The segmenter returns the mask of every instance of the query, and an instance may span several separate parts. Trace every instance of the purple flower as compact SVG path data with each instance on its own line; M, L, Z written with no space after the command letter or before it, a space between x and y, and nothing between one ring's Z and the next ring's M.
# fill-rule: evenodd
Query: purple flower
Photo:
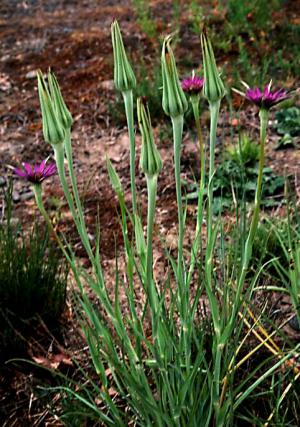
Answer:
M56 167L55 163L51 163L47 165L47 159L42 161L40 165L36 164L31 166L28 162L23 164L23 170L18 168L14 168L14 173L18 176L25 179L30 182L34 184L39 184L46 179L50 177L56 173Z
M271 88L272 80L268 85L267 84L262 92L258 87L254 88L250 88L246 83L242 82L247 89L245 93L235 90L238 93L243 96L248 100L252 102L260 108L263 109L268 110L279 103L289 98L289 94L284 89L280 89L275 91L271 91Z
M194 96L199 95L202 90L204 83L204 78L201 78L193 75L192 77L189 77L183 80L182 80L181 84L183 91L191 96Z

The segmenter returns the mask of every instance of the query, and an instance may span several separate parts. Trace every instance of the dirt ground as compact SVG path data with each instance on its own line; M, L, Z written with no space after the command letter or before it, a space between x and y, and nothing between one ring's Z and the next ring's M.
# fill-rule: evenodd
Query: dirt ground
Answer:
M148 60L153 52L153 42L144 36L137 25L130 1L100 0L32 0L26 1L2 0L0 6L0 30L1 40L0 63L0 185L4 185L9 173L8 165L16 166L24 161L38 162L52 154L51 146L43 141L40 112L36 84L36 70L41 69L44 73L50 67L55 71L65 99L74 117L72 140L76 172L85 206L86 219L91 237L95 237L96 213L99 208L101 231L101 253L105 268L109 269L114 262L115 247L121 245L122 237L116 213L117 202L108 180L105 163L105 154L109 156L121 177L129 203L130 199L129 170L129 145L126 127L117 127L109 114L109 104L113 105L115 94L112 78L113 70L110 26L114 17L119 20L126 45L137 62L137 51L143 51ZM172 140L167 138L157 143L164 162L163 170L159 178L156 224L156 235L164 235L169 246L175 245L177 215L175 185L173 177ZM56 424L46 424L43 410L33 417L28 400L33 382L31 371L25 375L16 369L10 379L0 383L1 389L7 388L1 401L7 406L8 419L2 422L6 426L21 426L60 425ZM67 234L84 262L84 254L63 200L58 178L54 177L44 185L44 197L52 217L56 216L55 206L60 202L61 212L57 229ZM299 173L300 159L299 150L274 151L279 137L272 131L269 135L266 160L276 172L282 173L286 170L295 177L296 189L299 195ZM229 141L231 133L231 125L238 121L254 139L258 136L258 113L248 107L244 113L232 118L224 102L221 115L217 149L221 152L223 144ZM29 223L37 214L32 192L27 184L19 180L15 180L14 192L15 214L24 224ZM187 179L199 174L199 155L194 131L185 129L182 156L182 178ZM163 34L173 30L168 27L168 1L156 1L152 3ZM146 204L146 193L145 180L138 168L140 138L137 134L137 186L142 214L145 222ZM70 307L69 319L61 343L57 345L58 353L66 355L62 364L68 365L68 348L75 344L67 336L71 332L75 334ZM183 42L179 50L180 54L187 48L192 50L200 62L200 44L196 37L187 37L184 30L182 36L189 44ZM188 223L191 231L185 244L191 240L196 207L192 203L188 208ZM155 262L159 263L161 256L160 239L156 236ZM203 117L204 131L207 136L208 116ZM18 415L26 414L26 422L19 424ZM17 396L18 406L10 402L15 392ZM78 353L85 345L80 343Z

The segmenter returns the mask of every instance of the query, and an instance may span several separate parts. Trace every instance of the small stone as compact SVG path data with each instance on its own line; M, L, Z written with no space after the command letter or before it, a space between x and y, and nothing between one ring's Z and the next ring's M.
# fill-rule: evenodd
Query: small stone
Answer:
M30 191L23 193L20 197L20 201L24 201L32 199L34 197L34 193L31 191Z
M107 80L100 82L100 86L102 90L103 89L109 91L113 91L115 89L114 84L114 80Z
M13 202L18 203L20 200L20 194L18 192L14 191L13 190L12 196Z
M36 70L32 70L28 72L27 72L25 76L27 79L35 79L37 75Z
M289 322L290 327L296 331L300 332L300 327L297 315L296 315L292 317Z

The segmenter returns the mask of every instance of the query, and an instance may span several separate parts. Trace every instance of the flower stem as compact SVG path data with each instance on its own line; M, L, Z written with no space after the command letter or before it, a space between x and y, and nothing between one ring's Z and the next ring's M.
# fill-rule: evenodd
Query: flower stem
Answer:
M207 221L207 244L205 260L206 289L210 305L215 333L217 338L220 336L219 313L216 297L213 291L212 276L213 255L216 236L216 228L213 229L213 225L212 221L213 215L213 179L215 171L215 152L216 136L218 116L219 116L220 100L210 104L210 112L211 116L210 123L210 148L209 171L208 194Z
M158 303L155 285L153 277L153 249L152 245L153 241L153 230L155 210L157 187L157 175L152 176L147 176L148 202L147 225L147 243L146 266L146 271L147 287L149 294L149 299L152 311L155 313L157 312L157 307Z
M242 270L239 277L235 299L232 313L230 321L231 327L232 329L235 317L240 304L240 299L244 284L248 268L252 253L253 243L258 224L259 218L260 209L262 192L262 184L264 163L265 153L265 146L266 136L268 121L269 110L261 109L259 114L260 118L260 151L259 158L258 175L256 189L253 215L248 236L245 243L242 266Z
M208 241L211 241L212 233L212 228L213 206L213 179L215 172L215 153L216 137L217 123L219 114L220 104L219 100L213 103L210 103L211 120L210 127L210 146L209 167L209 171L208 194L208 202L207 225L207 233Z
M79 195L76 178L74 173L73 160L71 141L71 136L70 129L68 129L67 131L66 129L66 134L64 142L64 144L68 166L69 173L72 187L74 195L76 205L80 223L82 227L86 230L86 228L84 218L83 211Z
M213 227L213 179L215 172L215 152L217 125L220 106L220 99L215 102L210 102L210 147L209 170L208 193L207 222L207 243L205 259L205 285L210 307L215 336L214 335L213 350L212 352L214 365L213 370L213 379L211 390L211 404L215 414L215 420L219 420L220 408L219 400L220 392L220 382L222 355L223 346L221 344L221 333L220 316L218 302L213 287L213 280L212 273L214 249L217 232L217 226Z
M61 240L55 230L47 212L44 206L42 198L42 186L39 184L35 185L33 185L33 189L37 206L43 216L49 230L52 233L56 240L59 246L67 260L70 262L70 258Z
M88 235L84 227L83 227L80 219L80 215L78 216L77 210L76 210L72 195L69 189L65 174L64 165L64 144L57 144L53 146L57 168L62 187L69 206L72 216L79 234L85 249L88 255L93 266L95 266L95 258L91 248L89 240Z
M182 203L181 183L180 172L180 163L181 149L183 126L183 115L180 115L172 119L173 132L174 150L175 176L176 186L176 190L178 213L178 225L179 229L178 234L178 264L177 269L178 283L183 286L183 279L184 281L183 272L183 250L184 228L184 223Z
M199 99L197 98L195 99L191 98L191 102L195 121L200 151L200 180L198 196L197 217L195 236L195 240L192 249L191 258L191 262L188 277L188 282L189 284L194 270L195 264L201 241L201 230L203 219L203 200L205 185L205 158L203 138L201 128L199 109Z
M133 214L137 214L136 190L135 179L135 134L134 130L133 107L133 96L132 89L128 91L122 92L125 106L125 110L126 114L130 147L130 176L131 184L132 200L132 204Z

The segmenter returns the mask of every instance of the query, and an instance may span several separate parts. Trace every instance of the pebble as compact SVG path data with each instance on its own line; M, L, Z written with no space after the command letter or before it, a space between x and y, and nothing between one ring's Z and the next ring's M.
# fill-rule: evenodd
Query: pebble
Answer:
M20 194L18 193L19 192L13 191L12 196L13 202L17 203L21 200L20 198Z
M34 195L33 191L27 191L29 192L22 193L20 197L20 201L24 201L32 199L34 196Z
M32 70L28 72L27 72L25 76L27 79L32 79L36 78L36 70Z
M112 91L115 90L114 81L115 80L107 80L100 82L100 88L108 91Z
M297 315L296 315L290 319L289 324L292 328L293 329L296 331L300 331L300 327Z

